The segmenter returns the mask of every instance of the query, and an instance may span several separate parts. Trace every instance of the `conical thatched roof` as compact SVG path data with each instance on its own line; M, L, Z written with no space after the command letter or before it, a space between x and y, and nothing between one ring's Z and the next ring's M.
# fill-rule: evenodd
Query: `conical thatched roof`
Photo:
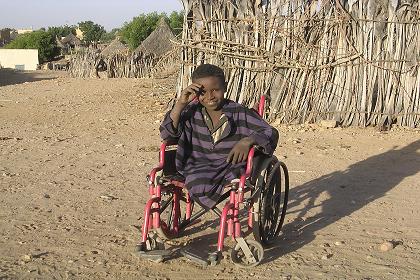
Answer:
M145 54L153 54L158 57L166 53L172 49L173 45L172 41L175 41L175 36L170 28L166 22L164 18L161 18L156 28L140 45L135 51L136 53L141 52Z
M116 38L101 52L101 55L106 56L110 56L117 53L124 53L128 51L128 47L123 44L118 38Z
M61 40L62 44L66 45L67 44L77 46L81 45L81 43L80 39L76 37L76 36L71 33L70 34L65 37L65 38Z
M56 43L59 48L64 48L65 47L61 40L57 37L56 38Z

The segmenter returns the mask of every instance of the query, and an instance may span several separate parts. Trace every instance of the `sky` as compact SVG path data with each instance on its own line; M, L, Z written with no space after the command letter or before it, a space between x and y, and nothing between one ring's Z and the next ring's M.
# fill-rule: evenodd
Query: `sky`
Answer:
M169 13L173 11L181 11L183 8L180 0L0 0L0 30L7 27L17 29L38 29L42 27L69 25L77 25L78 22L90 20L105 27L108 32L113 28L120 27L126 22L131 21L133 17L137 16L142 13L159 12L164 12Z

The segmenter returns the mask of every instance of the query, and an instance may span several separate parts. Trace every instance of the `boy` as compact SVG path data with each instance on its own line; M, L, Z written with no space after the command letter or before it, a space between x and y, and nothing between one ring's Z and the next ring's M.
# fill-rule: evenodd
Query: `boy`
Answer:
M161 138L164 140L170 138L178 139L178 145L176 157L176 168L185 178L185 183L191 197L203 207L210 209L214 207L223 191L223 187L234 179L239 178L244 169L249 150L254 145L258 145L262 152L270 155L274 152L278 139L278 132L264 121L257 113L235 102L224 98L226 87L225 77L222 69L214 65L204 64L196 68L192 75L192 84L183 90L172 110L166 114L160 128Z

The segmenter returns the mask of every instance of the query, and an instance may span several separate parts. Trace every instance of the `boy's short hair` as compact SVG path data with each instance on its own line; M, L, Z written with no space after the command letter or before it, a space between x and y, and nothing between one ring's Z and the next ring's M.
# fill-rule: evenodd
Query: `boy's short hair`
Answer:
M191 79L194 80L207 77L216 77L220 79L223 84L225 84L225 77L223 69L215 65L209 64L203 64L199 66L193 71Z

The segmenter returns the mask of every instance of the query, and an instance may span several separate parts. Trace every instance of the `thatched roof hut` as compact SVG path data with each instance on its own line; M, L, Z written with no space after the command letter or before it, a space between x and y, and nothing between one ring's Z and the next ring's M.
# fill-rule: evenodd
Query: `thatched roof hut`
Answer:
M80 46L81 44L81 40L74 35L75 34L70 33L70 34L66 36L66 37L61 40L61 42L63 45L67 45L73 47Z
M176 38L171 29L166 22L164 18L161 18L156 28L140 45L134 52L137 53L141 52L147 55L152 54L159 57L173 49L174 45Z
M62 42L57 36L56 38L56 43L58 47L62 49L66 47L65 46Z
M119 53L124 53L128 52L129 48L125 45L117 38L116 38L104 49L102 50L101 55L107 57Z

